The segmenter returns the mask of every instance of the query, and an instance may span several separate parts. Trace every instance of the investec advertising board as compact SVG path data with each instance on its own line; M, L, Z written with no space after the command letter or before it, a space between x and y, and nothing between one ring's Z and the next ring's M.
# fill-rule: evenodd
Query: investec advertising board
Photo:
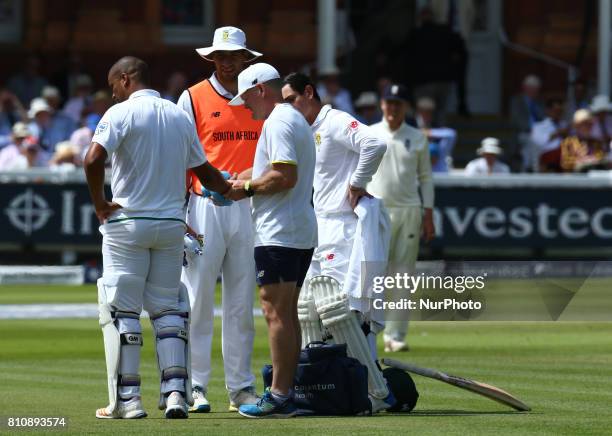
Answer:
M436 201L435 216L437 236L432 245L439 248L462 247L512 247L529 248L564 247L607 247L612 245L612 188L566 187L469 187L444 185L436 187ZM0 240L4 243L17 243L87 245L98 244L101 239L98 229L99 225L85 184L79 183L58 184L9 183L0 185Z

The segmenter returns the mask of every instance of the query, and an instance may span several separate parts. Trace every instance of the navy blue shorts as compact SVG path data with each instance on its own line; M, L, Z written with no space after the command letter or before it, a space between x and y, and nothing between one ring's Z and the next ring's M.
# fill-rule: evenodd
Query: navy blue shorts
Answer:
M296 282L297 287L302 287L305 277L310 265L314 249L299 249L276 246L260 246L255 247L254 254L257 274L256 279L258 286L287 282Z

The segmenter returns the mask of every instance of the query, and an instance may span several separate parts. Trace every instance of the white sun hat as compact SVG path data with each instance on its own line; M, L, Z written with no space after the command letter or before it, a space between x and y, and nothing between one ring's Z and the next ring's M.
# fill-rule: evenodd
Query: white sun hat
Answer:
M610 104L610 100L608 96L603 94L594 96L591 104L590 109L592 113L596 113L606 111L612 111L612 105Z
M477 151L478 155L489 154L493 154L498 155L502 154L502 150L499 146L499 139L491 137L486 137L481 142L481 147Z
M29 118L34 118L38 113L43 112L47 112L52 113L53 111L45 99L41 97L37 97L32 100L30 106L28 113Z
M225 26L215 30L213 40L212 46L200 48L196 49L196 52L206 60L213 61L209 56L215 51L231 51L246 50L254 57L250 60L253 60L258 57L262 56L262 53L246 48L246 35L241 29L230 26Z
M241 72L238 77L238 93L228 104L232 106L236 106L244 104L244 102L241 96L245 92L259 84L262 84L271 80L279 79L280 75L274 67L265 63L258 63L250 66Z
M591 112L587 109L579 109L574 113L573 118L573 123L575 124L579 124L586 121L592 120L592 116Z

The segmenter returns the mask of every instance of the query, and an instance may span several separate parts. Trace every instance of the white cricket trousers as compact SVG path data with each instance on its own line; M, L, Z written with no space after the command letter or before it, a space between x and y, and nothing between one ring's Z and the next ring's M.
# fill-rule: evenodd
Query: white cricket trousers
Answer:
M122 282L121 277L132 278L127 286L118 286L116 290L117 295L107 296L112 301L106 301L120 310L140 313L143 307L150 313L156 313L167 310L179 310L177 305L182 261L183 237L186 228L184 222L173 220L126 219L128 220L104 224L99 229L103 236L102 251L103 258L104 278L108 281Z
M390 217L391 225L391 235L389 257L389 276L398 272L405 273L414 274L416 262L418 255L421 230L422 216L422 210L421 206L408 206L404 207L387 207L387 211ZM393 339L399 341L404 341L408 330L408 311L402 311L400 319L390 319L392 315L386 316L386 325L384 333L385 340Z
M203 235L204 255L190 257L188 268L183 268L181 279L188 290L192 309L190 336L192 371L192 384L207 388L211 374L211 349L213 334L215 292L216 282L220 272L222 280L222 351L224 363L226 389L231 393L255 384L255 377L251 371L251 361L254 337L253 305L255 285L255 265L253 253L254 242L253 225L249 199L242 200L225 207L215 206L211 200L192 193L190 197L186 221L197 233Z

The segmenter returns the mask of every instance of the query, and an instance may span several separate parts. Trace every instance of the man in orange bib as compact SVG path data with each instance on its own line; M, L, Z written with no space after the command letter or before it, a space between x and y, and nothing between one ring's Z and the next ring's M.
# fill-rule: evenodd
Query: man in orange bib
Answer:
M206 397L211 371L211 348L213 333L215 285L220 272L222 279L222 347L226 385L229 395L231 411L236 411L240 405L255 403L258 399L254 388L255 378L250 369L254 337L253 304L255 276L253 228L249 199L238 201L227 207L216 207L211 198L202 196L202 187L197 177L191 177L190 196L186 221L196 233L203 235L204 256L195 256L182 273L182 280L188 289L192 311L190 335L192 380L194 404L191 412L210 412L210 405ZM237 77L247 64L262 54L246 48L246 36L242 30L229 26L216 29L212 46L195 50L202 58L215 63L215 72L208 78L184 91L177 103L194 120L201 143L212 166L233 174L239 174L253 166L255 148L264 122L252 119L250 111L243 106L229 106L228 102L236 95L238 87Z

